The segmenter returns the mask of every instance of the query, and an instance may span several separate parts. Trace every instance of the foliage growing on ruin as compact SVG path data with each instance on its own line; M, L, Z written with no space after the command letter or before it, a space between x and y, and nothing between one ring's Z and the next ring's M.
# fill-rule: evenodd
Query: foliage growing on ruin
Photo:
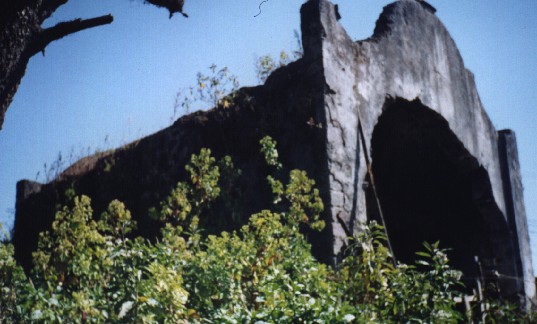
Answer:
M255 63L256 73L257 78L259 83L263 84L271 73L278 68L282 67L286 65L291 61L288 54L284 51L281 51L279 55L278 59L274 59L271 55L264 55L258 58Z
M172 122L182 113L188 113L194 110L205 108L201 104L208 104L214 107L229 108L233 106L234 92L239 89L240 83L236 75L230 72L229 67L218 68L217 64L212 64L207 74L199 72L196 76L195 86L191 86L187 88L180 89L176 94L174 106L174 112L171 118ZM288 52L282 50L277 59L268 54L263 55L255 59L255 73L259 83L263 84L272 72L302 57L303 53L302 42L299 33L295 29L294 36L296 43L295 49Z
M273 56L267 54L257 58L255 62L255 69L257 78L259 83L262 84L264 83L272 72L281 67L285 66L291 62L298 59L302 57L303 55L302 41L300 35L297 30L294 30L294 38L296 42L295 48L289 53L285 51L281 51L278 58L274 58Z
M214 107L218 107L229 108L233 102L233 93L238 89L240 84L238 79L235 75L231 73L227 67L219 68L213 63L209 68L209 73L205 74L200 72L197 74L195 86L191 86L185 89L182 89L177 92L174 105L174 113L172 117L172 121L177 117L179 113L188 113L193 110L203 108L199 104L204 103L209 104Z
M112 200L106 212L97 217L92 210L90 197L73 196L71 203L58 211L50 232L41 233L38 251L34 252L34 268L27 277L13 259L13 246L7 242L0 243L0 322L158 322L269 322L310 323L341 322L369 323L374 322L442 322L453 323L463 320L463 315L456 311L454 299L458 294L460 273L450 268L445 252L438 247L438 243L426 244L420 263L424 270L401 264L395 266L386 247L383 229L374 223L362 227L360 234L353 238L342 262L335 269L319 262L311 255L311 247L301 231L306 227L321 231L325 224L321 219L323 205L314 183L304 171L292 170L285 183L277 170L268 178L275 197L274 208L252 215L247 223L237 231L208 235L200 225L211 215L211 205L223 192L219 186L222 175L241 175L230 171L233 164L228 156L217 162L208 149L193 157L188 167L189 181L179 183L159 207L150 211L153 216L163 222L160 238L154 242L129 236L136 225L129 212L121 202ZM272 166L278 166L276 142L265 137L261 143L265 157ZM504 306L498 309L506 321L517 319Z

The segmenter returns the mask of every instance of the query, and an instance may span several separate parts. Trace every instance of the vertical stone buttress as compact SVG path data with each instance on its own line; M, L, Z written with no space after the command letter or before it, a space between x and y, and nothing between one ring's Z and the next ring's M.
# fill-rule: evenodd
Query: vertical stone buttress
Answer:
M527 220L524 203L523 188L518 157L517 145L515 133L510 130L502 130L498 132L499 136L499 143L500 161L505 200L507 218L511 233L516 256L517 278L513 278L519 288L522 303L526 305L526 310L530 309L532 302L535 303L536 292L535 279L533 274L532 259L529 234Z
M330 218L334 243L332 250L335 257L340 253L346 242L347 230L352 232L358 208L363 208L365 203L357 191L359 186L358 175L360 167L360 160L358 130L357 103L355 99L353 87L356 83L356 77L352 69L354 57L353 42L338 22L340 17L336 6L325 0L310 0L302 6L301 12L302 22L302 36L304 52L304 59L312 72L316 73L317 83L322 91L317 99L318 111L322 115L323 127L326 133L326 144L324 148L326 154L328 169L328 187L327 191L329 202L326 206Z

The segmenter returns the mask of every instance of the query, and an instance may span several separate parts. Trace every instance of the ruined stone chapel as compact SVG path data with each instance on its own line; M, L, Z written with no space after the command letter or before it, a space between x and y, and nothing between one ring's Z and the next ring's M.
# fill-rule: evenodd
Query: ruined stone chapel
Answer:
M74 187L78 193L92 197L95 211L101 212L113 198L123 201L137 220L142 235L154 235L156 226L147 215L147 210L163 199L178 180L185 179L184 164L203 147L209 147L216 156L231 155L236 166L243 171L241 183L245 214L256 212L271 204L271 193L265 182L265 167L259 155L259 139L268 134L277 141L282 163L288 169L301 168L315 179L324 202L327 227L323 233L310 236L314 254L326 263L336 263L346 242L347 232L359 232L360 224L368 220L384 220L395 257L398 261L411 263L424 242L441 241L441 247L450 248L449 256L454 267L463 271L465 283L471 288L477 277L497 284L501 296L529 305L535 298L535 286L515 134L509 130L496 131L481 104L472 73L466 69L455 43L435 14L435 9L424 1L401 0L385 7L377 22L373 35L365 40L353 41L338 21L340 17L337 6L326 0L309 0L301 8L303 57L273 72L264 85L244 88L234 93L232 107L218 107L184 116L169 127L111 152L100 153L78 161L51 183L43 184L25 180L18 182L14 241L17 257L27 268L40 231L50 228L55 208L67 188Z

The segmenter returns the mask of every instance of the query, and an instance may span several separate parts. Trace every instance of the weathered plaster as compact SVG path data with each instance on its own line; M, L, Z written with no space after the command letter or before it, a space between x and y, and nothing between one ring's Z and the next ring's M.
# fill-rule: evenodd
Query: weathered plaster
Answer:
M533 278L515 143L506 136L507 146L498 145L498 136L480 101L472 73L465 69L461 56L447 30L434 14L434 9L422 1L401 0L385 7L371 39L354 42L339 23L336 6L325 0L310 0L301 7L304 57L274 72L263 86L241 89L235 96L234 107L221 107L183 117L170 127L113 152L81 160L52 183L43 186L21 181L17 205L14 239L18 258L29 264L29 253L35 248L37 232L50 227L55 203L61 200L62 191L71 186L94 199L96 212L102 210L111 199L122 199L141 225L141 235L153 235L155 225L147 218L147 209L157 204L177 181L186 177L182 169L192 153L197 153L201 147L210 147L217 156L230 154L239 168L243 169L244 213L251 213L270 206L271 196L264 180L266 170L258 153L258 140L267 133L277 140L283 164L289 168L303 168L316 180L326 207L324 216L328 226L320 235L310 235L315 255L325 262L334 262L346 243L346 230L359 231L359 223L371 218L366 190L372 186L367 180L367 160L375 164L371 150L374 131L391 98L421 109L430 128L439 127L439 132L424 128L441 146L437 155L449 160L457 177L469 177L466 200L472 203L473 221L480 221L484 239L477 252L488 270L515 277L517 283ZM501 279L502 294L511 298L516 295L535 299L535 289ZM363 142L360 137L359 124L363 131Z

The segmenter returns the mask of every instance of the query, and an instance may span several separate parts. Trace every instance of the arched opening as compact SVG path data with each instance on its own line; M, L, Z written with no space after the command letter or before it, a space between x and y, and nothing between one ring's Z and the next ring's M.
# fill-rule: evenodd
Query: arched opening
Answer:
M371 143L372 169L389 236L397 259L402 262L412 264L416 258L416 252L422 250L424 241L431 242L440 241L440 247L449 248L448 255L453 267L464 272L463 280L469 292L475 286L476 278L481 275L491 279L487 274L496 271L506 274L513 274L513 263L510 255L509 230L494 200L487 172L467 150L450 129L448 123L442 116L425 106L418 100L411 101L388 98L377 124L374 129ZM378 218L378 211L371 192L366 192L369 218ZM517 289L507 282L499 285L500 293L505 296L513 293ZM484 271L479 271L475 259L477 255Z

